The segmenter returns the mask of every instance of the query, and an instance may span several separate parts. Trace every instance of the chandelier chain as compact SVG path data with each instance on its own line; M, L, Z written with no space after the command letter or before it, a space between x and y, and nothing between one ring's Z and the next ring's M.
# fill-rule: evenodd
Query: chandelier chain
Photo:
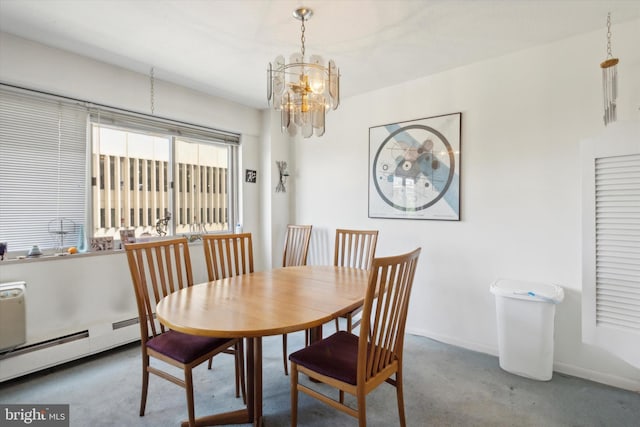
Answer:
M302 55L304 58L305 52L305 26L304 22L305 22L304 16L302 17L301 32L301 38L302 50L301 48Z
M607 58L612 58L611 43L611 35L612 37L611 28L611 16L610 11L607 16Z
M151 67L150 72L150 104L151 114L154 115L155 107L155 84L154 67Z

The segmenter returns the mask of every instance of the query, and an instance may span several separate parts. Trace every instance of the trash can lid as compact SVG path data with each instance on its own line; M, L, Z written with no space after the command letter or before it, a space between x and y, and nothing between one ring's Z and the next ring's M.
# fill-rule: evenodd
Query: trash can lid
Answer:
M491 293L500 296L526 300L559 304L564 298L564 292L563 288L555 284L537 283L517 280L505 279L498 279L491 284L490 289Z

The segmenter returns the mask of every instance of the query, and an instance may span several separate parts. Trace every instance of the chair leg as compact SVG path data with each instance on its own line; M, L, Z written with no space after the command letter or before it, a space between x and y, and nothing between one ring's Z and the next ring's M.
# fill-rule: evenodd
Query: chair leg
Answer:
M406 423L404 405L403 393L402 370L400 366L399 369L396 373L396 388L398 407L399 419L401 427L406 427Z
M350 313L346 315L347 323L347 331L350 333L352 333L353 326L352 317L351 313Z
M337 333L340 329L339 328L339 320L337 317L335 320L336 327L336 331Z
M149 363L149 356L143 353L142 360L142 383L141 398L140 411L139 415L144 416L146 405L147 396L149 379L149 373L148 369Z
M210 358L208 362L208 369L211 370L212 368L212 366L213 358Z
M235 346L236 368L236 397L239 397L238 386L239 386L242 393L242 402L246 404L247 402L247 385L245 380L244 369L244 344L240 340ZM238 375L240 376L240 380L238 385Z
M194 427L195 425L194 395L193 387L192 372L191 367L185 366L184 370L185 382L185 388L187 401L188 417L189 426Z
M290 380L291 388L290 392L291 400L291 427L297 427L298 398L298 391L297 387L298 383L298 371L297 364L291 362L291 371Z
M359 427L366 427L366 393L362 390L358 390L357 395L357 401L358 409L357 407L358 415Z
M283 334L282 337L282 341L283 359L284 369L285 375L288 375L287 351L287 334Z

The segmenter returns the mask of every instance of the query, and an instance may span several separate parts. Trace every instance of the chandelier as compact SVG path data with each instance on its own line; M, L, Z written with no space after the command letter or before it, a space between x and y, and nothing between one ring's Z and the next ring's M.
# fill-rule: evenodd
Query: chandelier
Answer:
M328 111L337 109L339 102L339 71L334 61L330 59L326 66L322 57L318 55L311 55L307 63L305 56L305 24L313 15L312 9L302 7L292 12L295 18L302 21L301 28L301 52L292 54L287 64L283 55L276 56L273 64L269 63L268 71L267 96L269 103L277 111L281 111L281 130L292 136L296 135L298 126L304 139L311 137L314 133L318 136L322 136L325 131L325 116Z

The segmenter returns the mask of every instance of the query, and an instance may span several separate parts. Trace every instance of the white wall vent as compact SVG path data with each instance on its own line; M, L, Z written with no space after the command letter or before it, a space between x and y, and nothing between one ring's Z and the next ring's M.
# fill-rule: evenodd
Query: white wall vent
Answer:
M582 142L583 208L583 294L582 305L583 341L604 348L635 366L640 367L640 123L616 123L609 126L601 136Z

